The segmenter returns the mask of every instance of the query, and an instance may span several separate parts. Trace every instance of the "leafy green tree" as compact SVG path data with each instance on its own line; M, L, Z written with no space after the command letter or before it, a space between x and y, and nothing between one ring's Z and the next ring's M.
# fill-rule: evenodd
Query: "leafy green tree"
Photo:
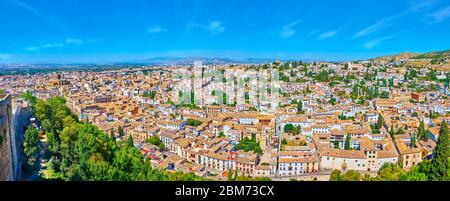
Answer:
M329 72L325 70L324 70L320 72L319 73L319 74L314 77L316 78L313 78L319 82L328 82L329 80Z
M397 131L396 134L404 134L405 132L403 128L404 127L400 127Z
M399 181L401 176L404 174L404 170L397 164L391 163L384 163L380 169L376 178L376 180L381 181Z
M20 97L24 99L25 101L29 102L31 106L35 105L37 101L37 98L34 96L33 96L32 92L28 91L24 93L20 96Z
M394 80L395 79L391 78L389 80L389 87L392 87L390 88L394 87Z
M252 138L250 140L248 137L244 137L235 147L236 150L253 151L258 154L262 154L262 150L259 144L256 139L256 135L254 134L252 134Z
M144 97L149 97L147 98L154 99L156 95L156 93L154 91L145 91L143 94Z
M385 163L380 169L376 177L370 178L370 180L375 181L426 181L431 179L428 177L430 170L431 164L430 160L424 160L416 166L411 169L408 171L403 170L398 164L390 163Z
M201 125L202 123L201 121L194 119L188 118L190 119L187 119L186 125L196 127Z
M50 108L46 103L45 101L38 99L33 107L34 114L38 120L42 121L41 122L49 118L50 118L51 112Z
M337 170L333 170L330 176L330 181L340 181L342 180L341 175L341 171Z
M160 150L164 150L165 148L165 147L164 143L160 140L158 136L154 135L144 141L147 143L149 143L153 145L158 146Z
M60 150L59 138L58 138L57 134L56 134L52 132L47 132L46 134L48 151L53 155L57 155Z
M331 98L329 101L330 104L335 105L336 101L336 99L335 98Z
M448 180L449 178L448 172L449 168L450 168L448 159L449 157L450 149L449 144L448 127L447 122L443 121L440 128L438 140L437 144L433 152L433 158L431 162L430 171L428 175L430 180L435 181L439 181Z
M291 124L286 124L284 127L284 131L285 133L289 133L293 132L294 128L295 127Z
M284 132L287 133L296 135L300 133L301 131L301 127L299 126L294 126L291 124L286 124L284 128Z
M357 100L359 96L360 88L359 89L359 84L355 84L353 87L352 92L351 91L350 96L352 100Z
M234 180L237 181L271 181L271 179L267 177L255 177L243 176L239 176Z
M174 180L193 181L205 180L202 178L198 177L191 173L187 174L180 172L173 173L151 168L149 161L145 160L139 150L132 145L132 140L131 135L127 140L116 144L109 135L101 131L94 125L87 123L78 123L72 116L69 109L65 106L63 98L53 98L55 99L45 101L38 99L35 106L38 110L34 110L39 122L61 122L62 127L57 125L50 128L46 132L48 143L50 157L52 162L50 166L55 175L61 175L61 179L68 180L97 181L166 181ZM121 127L119 132L123 132Z
M390 93L386 91L384 91L380 94L380 98L384 99L388 99L390 97Z
M66 125L64 129L61 131L60 136L61 141L60 143L61 161L61 165L60 169L63 174L68 175L69 178L73 178L72 177L76 168L76 165L73 165L78 163L78 153L76 150L76 143L75 143L78 139L78 133L79 127L78 123L74 123L70 125Z
M26 156L26 163L29 168L33 168L35 167L36 159L38 151L38 130L31 126L29 126L25 132L24 135L23 147L25 156Z
M362 177L362 175L358 172L354 170L349 170L343 174L341 178L342 178L342 181L361 181Z
M340 148L339 143L339 141L334 141L333 145L334 143L334 148L337 149L339 149Z
M226 137L224 133L225 132L220 131L222 132L219 132L218 137L221 138Z
M413 167L413 168L404 174L400 176L400 180L403 181L427 181L428 179L428 177L426 173L420 171L418 167Z

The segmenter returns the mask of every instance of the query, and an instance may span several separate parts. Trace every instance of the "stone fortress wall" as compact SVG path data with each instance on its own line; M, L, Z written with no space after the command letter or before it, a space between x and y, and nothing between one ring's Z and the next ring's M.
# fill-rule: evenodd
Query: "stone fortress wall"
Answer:
M13 158L12 149L13 141L12 139L14 135L12 125L12 104L10 95L0 95L0 181L9 181L14 180L13 165Z

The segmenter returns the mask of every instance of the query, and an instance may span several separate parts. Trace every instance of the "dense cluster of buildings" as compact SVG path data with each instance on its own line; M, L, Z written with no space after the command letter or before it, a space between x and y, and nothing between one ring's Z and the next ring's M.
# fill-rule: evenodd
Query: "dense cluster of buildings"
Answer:
M404 77L412 69L392 65L362 62L345 64L339 63L316 63L304 64L276 62L259 66L241 65L222 65L205 67L240 74L255 68L268 69L277 68L280 76L276 106L270 97L275 92L268 90L270 101L260 100L258 92L252 91L253 78L249 77L242 86L237 84L231 89L220 82L213 82L218 78L203 79L199 84L174 76L175 72L181 68L194 74L196 70L189 66L166 67L159 71L151 67L95 72L70 72L0 77L0 86L15 96L29 90L36 96L44 99L54 96L66 97L68 107L83 121L91 122L107 133L114 135L118 141L132 135L134 143L154 167L175 171L192 172L200 176L224 177L231 171L245 176L263 177L305 175L336 170L355 170L368 173L378 171L384 163L399 163L404 169L409 169L431 155L437 141L440 122L449 120L450 105L448 99L448 86L439 80L421 79L429 74L430 69L425 68L417 70L415 78ZM195 101L188 104L176 103L186 92L179 89L179 85L200 85L202 92L195 91ZM421 120L425 125L427 138L423 139L418 136L418 130ZM154 135L164 144L164 149L147 142ZM224 104L216 102L224 96L217 91L231 91ZM253 145L243 148L243 141L253 143L261 149L255 149ZM438 78L446 79L446 74L437 71ZM326 77L324 81L319 79L321 75ZM224 81L231 78L224 76Z

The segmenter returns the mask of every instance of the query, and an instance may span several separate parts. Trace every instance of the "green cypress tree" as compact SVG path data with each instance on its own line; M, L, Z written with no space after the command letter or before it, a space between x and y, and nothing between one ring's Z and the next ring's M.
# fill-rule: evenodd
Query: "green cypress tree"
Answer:
M429 136L426 132L423 120L420 123L418 131L418 138L424 140L424 141L428 141L429 137Z
M377 129L381 129L381 128L383 124L382 115L380 114L379 113L377 122L376 127Z
M345 150L350 150L350 139L351 139L350 135L348 135L346 136L345 147L344 145Z
M448 175L449 165L448 161L449 153L449 145L448 126L447 124L444 120L441 124L441 127L439 132L438 141L433 153L433 158L431 164L429 176L429 179L433 181L440 181L447 180L449 179Z
M229 181L233 181L233 177L231 169L228 169L227 176L227 180Z
M392 123L391 126L389 133L392 139L394 140L395 136L394 138L394 128Z
M416 134L413 134L411 141L412 147L416 148L416 144L417 140Z
M302 102L300 99L297 104L297 112L302 112L303 108Z
M131 134L130 136L129 134L126 145L130 147L133 147L134 145L133 139Z
M118 129L118 133L120 138L122 137L124 133L123 132L123 128L119 125Z
M110 136L113 141L115 142L116 141L115 136L114 128L111 128L110 132Z

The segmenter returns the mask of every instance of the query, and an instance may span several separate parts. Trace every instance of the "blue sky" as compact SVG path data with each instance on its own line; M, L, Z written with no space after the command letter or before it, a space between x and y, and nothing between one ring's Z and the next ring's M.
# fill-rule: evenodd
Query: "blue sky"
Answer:
M347 60L364 58L407 51L416 52L450 49L450 2L446 0L321 0L155 0L0 0L0 63L57 62L108 62L129 61L161 56L185 57L194 56L208 57L302 59Z

